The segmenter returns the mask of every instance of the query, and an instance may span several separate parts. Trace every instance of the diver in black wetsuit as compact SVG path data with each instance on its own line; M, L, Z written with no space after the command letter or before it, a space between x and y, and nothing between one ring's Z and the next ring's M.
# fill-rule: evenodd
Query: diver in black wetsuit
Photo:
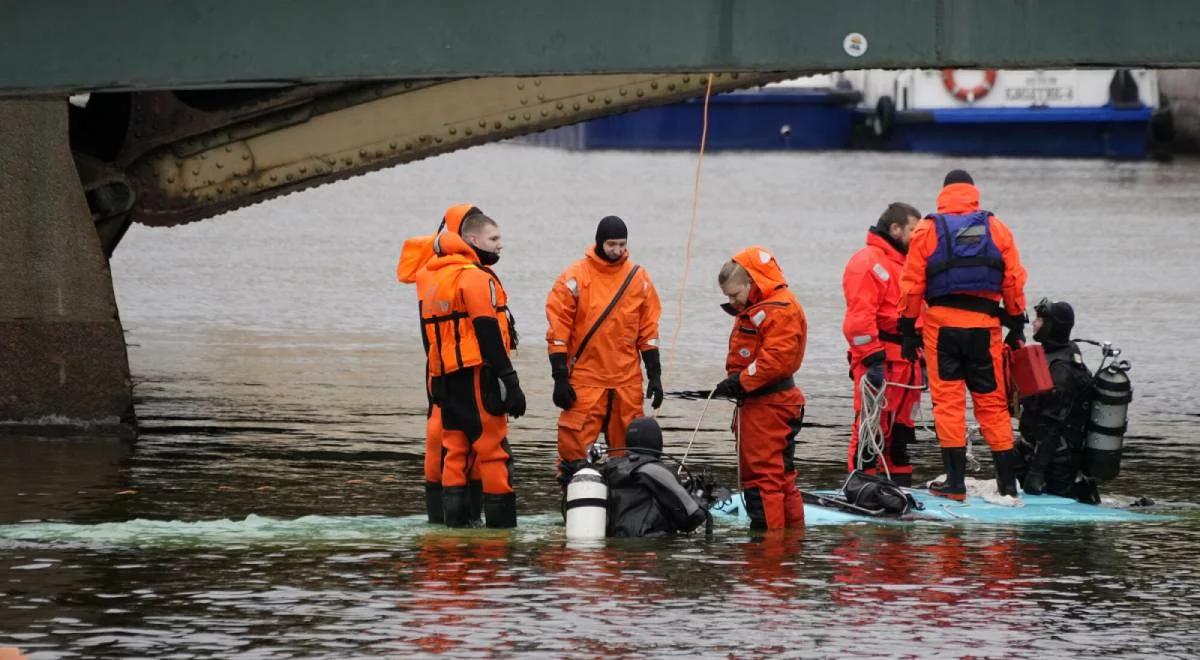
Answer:
M628 428L626 454L620 457L610 458L599 467L609 490L606 537L636 537L659 536L691 532L709 520L709 513L705 502L688 491L680 482L675 473L661 462L662 444L662 432L654 418L641 417L633 420Z
M1084 363L1079 348L1069 337L1074 323L1073 309L1067 302L1043 300L1035 307L1034 339L1043 345L1055 389L1046 393L1021 399L1021 413L1019 421L1020 441L1017 446L1025 464L1017 472L1024 491L1031 494L1047 493L1075 499L1084 503L1098 504L1100 500L1096 482L1082 475L1081 467L1092 389L1092 375Z

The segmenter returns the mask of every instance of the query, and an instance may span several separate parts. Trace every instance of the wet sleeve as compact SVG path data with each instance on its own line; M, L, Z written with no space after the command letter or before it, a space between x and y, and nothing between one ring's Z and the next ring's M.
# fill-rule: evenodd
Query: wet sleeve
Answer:
M918 318L922 311L926 286L926 264L929 256L936 247L937 236L932 220L925 219L920 222L913 232L901 277L900 287L901 295L899 307L900 315L906 318Z
M579 285L575 270L572 266L563 272L555 282L547 297L546 304L546 313L548 324L546 338L549 354L568 353L578 304L578 295Z
M661 314L661 303L655 287L644 267L641 271L645 296L639 311L639 332L637 340L638 351L643 351L659 349L659 321Z
M662 464L652 462L644 465L633 474L637 482L648 489L672 523L681 532L691 532L706 521L706 513L704 507L681 485L675 475Z
M794 374L797 366L802 358L803 344L802 328L798 322L793 322L785 309L770 307L758 311L764 315L756 327L762 338L762 343L757 354L747 367L741 372L740 383L745 391L750 392Z
M850 348L852 359L856 362L886 349L879 338L877 325L878 311L886 293L887 283L873 267L865 270L852 269L849 264L843 282L843 286L846 303L846 310L843 323L843 334ZM890 277L885 269L880 268L883 277Z
M1000 250L1005 267L1005 274L1001 286L1001 290L1005 311L1008 315L1017 315L1026 311L1026 301L1024 291L1028 275L1020 259L1013 235L1008 227L996 217L992 216L993 235L997 246Z

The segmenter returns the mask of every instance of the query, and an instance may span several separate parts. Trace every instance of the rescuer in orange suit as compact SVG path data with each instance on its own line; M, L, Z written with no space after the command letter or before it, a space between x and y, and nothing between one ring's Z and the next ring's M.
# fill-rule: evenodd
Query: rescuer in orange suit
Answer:
M1026 322L1024 288L1027 278L1010 229L990 212L980 210L979 192L967 171L954 170L947 174L937 201L938 212L923 219L912 234L901 282L901 327L903 357L914 361L923 342L930 385L934 420L947 477L944 482L931 484L930 492L957 500L965 500L966 430L964 385L971 395L981 432L992 451L999 493L1017 497L1015 474L1017 463L1008 404L1004 343L1014 348L1023 343ZM923 339L917 336L915 324L925 304ZM1002 324L1009 330L1002 343Z
M802 425L805 400L793 377L803 360L807 337L807 323L803 308L789 289L783 273L773 255L764 248L750 247L735 255L720 271L717 282L729 301L721 307L735 317L726 363L727 378L716 386L712 395L736 399L733 429L739 450L741 484L752 529L775 529L804 525L803 500L796 486L795 438Z
M656 410L663 400L657 326L661 312L659 297L647 271L629 260L627 227L621 218L608 215L598 223L594 245L558 277L547 297L546 310L549 327L546 336L554 384L553 401L562 411L559 417L557 441L561 477L565 483L586 458L588 449L603 431L609 449L625 448L626 432L632 419L643 415L642 373L638 356L644 364L648 383L645 396Z
M467 482L475 464L482 482L482 507L487 527L507 528L516 526L516 497L511 484L511 454L507 437L507 415L519 417L525 413L525 398L508 354L516 342L505 290L491 268L499 259L502 243L499 227L495 221L476 209L463 214L459 233L439 232L432 245L435 255L426 266L430 276L419 293L433 399L441 409L443 462L441 480L445 525L459 527L472 525Z
M480 212L471 204L457 204L447 209L435 234L407 239L403 246L397 268L397 280L403 283L415 284L418 295L418 315L425 304L420 294L428 288L434 275L425 267L436 254L434 247L437 235L444 231L458 234L464 216ZM426 510L429 522L440 524L444 522L441 479L443 459L441 409L434 401L431 387L432 383L427 361L425 382L428 402L424 462ZM471 517L472 522L479 522L482 508L482 484L479 479L478 462L471 460L473 468L468 487ZM421 333L427 357L429 350L428 339L422 323Z
M853 255L846 265L842 281L846 307L843 325L843 333L849 345L850 372L853 383L855 416L848 456L848 469L852 471L858 467L860 417L862 408L860 383L864 377L876 391L883 387L886 404L881 414L880 427L884 442L884 454L879 457L871 456L862 462L864 471L873 475L877 470L877 461L881 459L893 482L902 486L912 486L912 468L908 454L908 444L914 440L914 408L919 404L922 382L917 364L901 357L901 336L898 328L901 274L912 230L921 218L919 211L910 205L897 202L889 205L876 224L867 231L866 246Z

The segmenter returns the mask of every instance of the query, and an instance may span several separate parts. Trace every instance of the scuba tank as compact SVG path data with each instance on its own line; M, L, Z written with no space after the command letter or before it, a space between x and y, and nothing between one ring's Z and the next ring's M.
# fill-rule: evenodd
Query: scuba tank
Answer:
M566 538L570 540L585 540L604 539L606 534L608 499L608 490L599 472L590 466L582 468L575 472L567 488L565 508L566 512Z
M1123 360L1101 365L1094 377L1092 399L1082 461L1082 471L1085 476L1098 480L1111 480L1119 474L1124 435L1127 429L1127 408L1132 399L1132 386L1128 374L1130 363ZM1120 354L1120 350L1113 347L1106 341L1102 346L1105 359L1114 358Z

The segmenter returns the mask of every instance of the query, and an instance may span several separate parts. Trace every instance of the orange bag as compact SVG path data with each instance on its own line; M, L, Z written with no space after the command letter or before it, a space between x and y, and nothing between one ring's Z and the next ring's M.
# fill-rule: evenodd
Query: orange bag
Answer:
M1042 394L1051 391L1054 386L1043 347L1038 344L1031 344L1011 351L1011 375L1021 398Z

